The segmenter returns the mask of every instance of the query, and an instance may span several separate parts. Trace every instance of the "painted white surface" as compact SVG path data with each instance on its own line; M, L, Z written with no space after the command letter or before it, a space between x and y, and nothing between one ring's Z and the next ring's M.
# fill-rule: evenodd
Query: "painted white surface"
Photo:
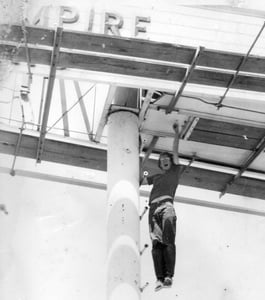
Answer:
M60 300L67 299L104 299L104 282L105 240L105 195L98 191L92 191L86 188L72 187L62 184L57 186L50 182L42 182L3 175L1 179L1 202L6 205L8 216L1 213L0 222L0 259L1 263L0 298L4 300L33 299L43 300L48 299Z
M105 299L106 241L106 219L107 213L106 192L87 188L8 175L0 173L1 204L5 205L9 215L0 210L0 300L40 300ZM150 245L146 213L141 223L141 248L147 243L149 247L141 257L142 286L149 282L142 295L142 299L176 299L198 299L264 300L265 294L264 284L265 268L264 256L265 246L264 232L265 228L265 218L182 204L178 202L175 206L178 216L176 244L177 256L174 285L172 289L154 293L153 289L155 280L150 250ZM264 210L265 206L264 201L226 195L220 202ZM75 178L85 178L85 172L74 167L72 173L70 168L53 164L42 164L42 168L49 172ZM211 201L219 201L217 194L209 191L180 187L176 194ZM19 159L17 167L34 170L40 169L28 160ZM104 175L93 172L87 173L87 178L96 180L100 178L104 181ZM0 155L1 165L6 165L8 156ZM140 214L148 199L141 198Z
M118 300L125 296L124 292L127 287L127 295L128 299L135 300L140 299L140 295L139 288L141 279L140 275L139 246L140 241L139 210L139 147L138 118L134 113L123 111L111 113L108 119L108 134L109 140L108 144L107 157L108 182L107 186L108 192L108 198L107 203L108 207L107 228L106 226L107 236L108 259L107 266L107 299ZM116 100L116 104L123 104L131 99L124 90Z

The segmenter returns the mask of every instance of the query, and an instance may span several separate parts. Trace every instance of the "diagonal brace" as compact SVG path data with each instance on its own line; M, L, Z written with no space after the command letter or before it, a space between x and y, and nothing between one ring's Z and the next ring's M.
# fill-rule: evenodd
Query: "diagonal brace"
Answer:
M247 53L241 60L238 66L236 71L233 75L224 93L221 97L218 103L216 103L217 110L218 108L219 110L222 106L222 103L224 100L227 94L237 78L238 75L242 68L245 64L252 50L260 36L262 32L265 27L265 22L264 22L258 34L252 44Z
M54 40L53 49L51 60L50 73L49 73L47 90L43 115L41 127L39 140L37 150L37 163L41 163L41 156L43 151L44 143L46 132L50 108L52 97L53 90L56 74L56 67L58 63L59 57L60 46L62 38L63 29L59 26L56 31Z
M174 96L166 109L166 114L168 114L172 112L180 97L191 75L196 66L201 55L204 50L204 47L199 47L196 52L190 65L188 70L187 71L180 87Z
M251 164L265 149L265 135L259 142L255 149L254 150L241 167L236 175L234 175L232 179L228 182L226 184L222 190L220 194L220 197L222 197L226 192L229 186L230 186L239 178L240 178L244 171L248 170L247 169Z

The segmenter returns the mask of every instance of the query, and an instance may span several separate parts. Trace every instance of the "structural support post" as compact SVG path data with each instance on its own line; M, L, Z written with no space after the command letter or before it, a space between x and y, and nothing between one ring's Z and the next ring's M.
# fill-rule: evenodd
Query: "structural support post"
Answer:
M139 210L139 135L138 116L131 111L126 111L126 107L129 108L136 107L137 99L137 90L128 88L117 88L114 98L114 103L123 106L124 109L112 112L109 116L108 121L108 151L107 158L108 162L107 166L108 170L108 207L107 230L107 248L108 252L107 267L107 299L114 300L126 299L127 300L136 300L140 299L140 258L139 241L140 235Z

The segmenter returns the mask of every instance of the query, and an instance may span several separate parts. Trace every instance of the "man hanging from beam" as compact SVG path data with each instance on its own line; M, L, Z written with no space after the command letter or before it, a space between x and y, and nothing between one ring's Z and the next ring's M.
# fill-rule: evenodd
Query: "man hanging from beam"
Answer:
M175 246L176 224L176 219L177 219L174 207L174 196L179 182L179 178L182 172L182 167L179 163L178 151L179 139L179 127L177 122L173 126L175 133L173 148L173 155L168 152L164 152L159 155L158 165L162 172L151 176L144 176L141 183L146 184L153 185L150 195L149 204L150 208L149 213L149 227L152 244L152 252L155 274L157 279L155 287L155 291L157 291L164 287L172 287L175 265Z

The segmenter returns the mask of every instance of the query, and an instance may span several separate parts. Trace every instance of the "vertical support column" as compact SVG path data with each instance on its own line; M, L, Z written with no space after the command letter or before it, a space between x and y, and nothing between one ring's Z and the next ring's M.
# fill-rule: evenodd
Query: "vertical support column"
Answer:
M140 269L139 238L140 234L139 217L139 145L138 116L130 111L126 111L126 107L136 107L137 99L137 90L126 88L117 88L115 95L115 104L124 106L124 110L111 113L108 120L108 207L107 230L107 247L108 251L107 270L107 299L114 300L126 299L129 300L135 300L140 299Z

